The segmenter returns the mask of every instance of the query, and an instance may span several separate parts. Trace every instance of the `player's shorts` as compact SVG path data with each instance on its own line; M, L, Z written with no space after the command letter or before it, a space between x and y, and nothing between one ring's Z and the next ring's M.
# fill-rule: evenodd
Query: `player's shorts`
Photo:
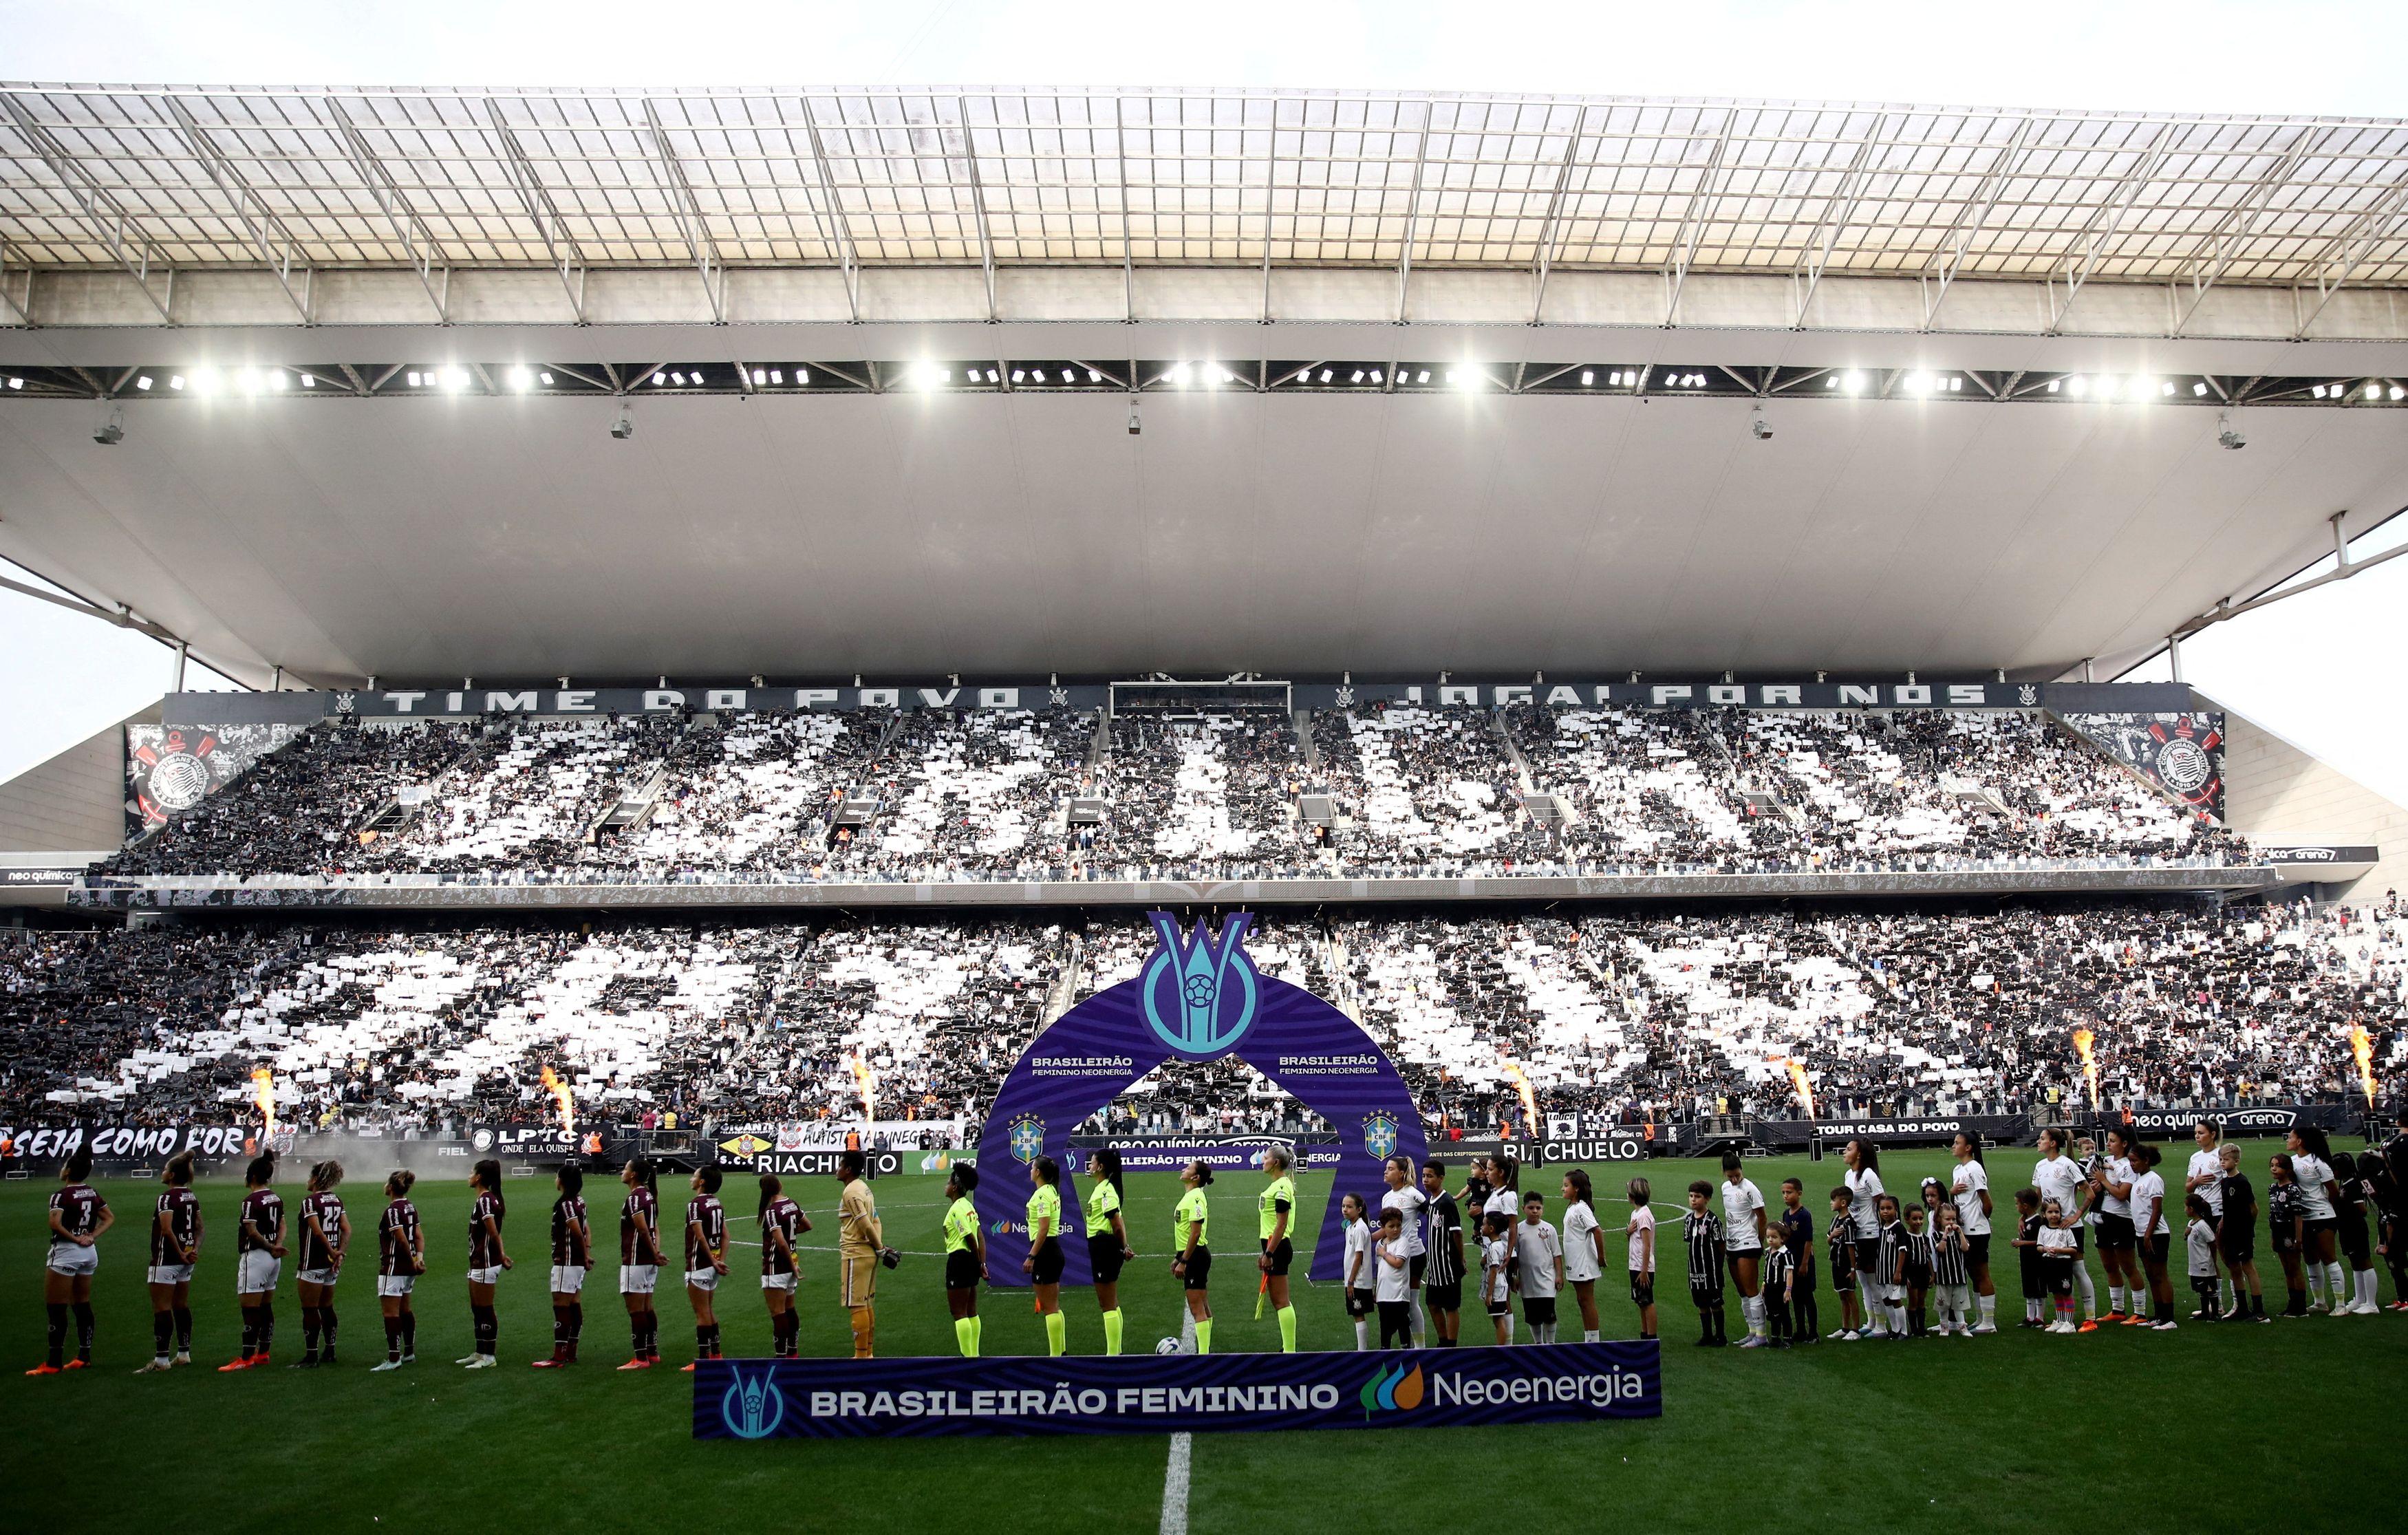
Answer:
M2255 1231L2252 1227L2236 1221L2226 1225L2219 1241L2219 1251L2229 1265L2254 1261Z
M417 1276L410 1274L397 1274L380 1273L378 1277L377 1292L380 1297L408 1297L412 1293Z
M878 1256L873 1253L866 1255L841 1254L838 1264L840 1303L848 1309L870 1306L873 1302L879 1264Z
M721 1275L715 1267L706 1265L701 1268L690 1270L685 1272L684 1281L688 1288L707 1293L715 1291L719 1284Z
M1270 1260L1268 1272L1274 1277L1283 1277L1289 1274L1293 1257L1293 1244L1288 1239L1283 1239L1275 1247L1265 1243L1263 1250Z
M576 1265L555 1265L551 1268L549 1284L552 1294L580 1294L588 1272L587 1267Z
M505 1270L498 1265L481 1267L471 1267L466 1271L466 1277L471 1284L489 1285L496 1285Z
M2339 1226L2338 1217L2328 1217L2321 1219L2307 1219L2303 1221L2303 1232L2312 1244L2318 1234L2337 1232Z
M1409 1287L1417 1289L1422 1286L1427 1265L1427 1253L1424 1252L1411 1255L1408 1260L1408 1276Z
M1932 1270L1929 1266L1909 1263L1904 1271L1904 1282L1910 1288L1929 1289L1933 1277Z
M336 1283L338 1270L331 1268L319 1268L299 1270L296 1278L298 1283L328 1287Z
M275 1292L280 1280L281 1260L265 1251L253 1250L238 1255L236 1274L238 1294L262 1294Z
M2127 1216L2101 1213L2098 1228L2099 1247L2101 1252L2134 1250L2138 1244L2134 1223Z
M1461 1282L1427 1284L1424 1291L1425 1303L1430 1311L1444 1313L1459 1313L1461 1306Z
M1761 1260L1764 1252L1761 1243L1734 1244L1726 1242L1726 1252L1727 1260L1734 1264L1743 1258Z
M1492 1298L1485 1303L1486 1314L1493 1318L1510 1318L1512 1313L1509 1300Z
M2062 1260L2049 1260L2045 1274L2046 1290L2050 1295L2059 1297L2071 1295L2073 1285L2073 1270L2071 1265Z
M1599 1272L1593 1267L1588 1268L1584 1271L1568 1262L1565 1272L1565 1279L1568 1284L1592 1284L1600 1277Z
M950 1291L974 1290L980 1282L980 1267L975 1254L967 1248L951 1251L946 1255L944 1277L944 1287Z
M47 1261L49 1271L70 1277L87 1277L95 1273L98 1266L98 1251L96 1246L82 1246L63 1242L50 1245Z
M1890 1283L1878 1285L1880 1297L1885 1303L1894 1305L1903 1303L1907 1298L1907 1285L1897 1283Z
M2362 1217L2339 1223L2339 1246L2343 1254L2349 1258L2354 1270L2372 1268L2372 1249L2367 1223Z
M2171 1232L2158 1232L2139 1241L2139 1251L2146 1260L2162 1265L2167 1261L2170 1253Z
M1034 1284L1052 1285L1060 1284L1067 1266L1067 1258L1058 1238L1048 1237L1033 1255L1031 1280Z
M2220 1282L2215 1275L2199 1276L2193 1275L2190 1280L2190 1288L2205 1301L2210 1303L2207 1308L2211 1311L2216 1309L2215 1303L2220 1299Z
M1855 1240L1856 1267L1859 1273L1870 1274L1879 1272L1881 1238L1877 1235L1870 1236L1858 1235Z
M191 1283L195 1265L190 1264L174 1264L170 1265L154 1265L148 1270L148 1284L168 1285Z
M654 1265L641 1265L623 1264L619 1271L619 1293L648 1295L654 1293L657 1282L658 1267Z
M1525 1320L1533 1327L1555 1324L1556 1316L1556 1298L1553 1296L1526 1296L1522 1298Z
M1629 1273L1629 1285L1632 1303L1640 1307L1652 1306L1655 1302L1655 1287L1652 1274L1632 1270Z
M1989 1262L1990 1233L1967 1234L1969 1264L1976 1265L1985 1265Z
M1121 1240L1107 1228L1105 1233L1087 1237L1087 1246L1093 1284L1117 1284L1125 1261Z
M1199 1246L1188 1255L1182 1277L1183 1288L1191 1293L1207 1290L1212 1257L1210 1248Z
M798 1289L799 1275L793 1271L766 1273L761 1276L760 1287L765 1291L781 1291L792 1294Z
M1690 1288L1693 1304L1701 1309L1721 1307L1724 1303L1724 1291L1719 1284L1709 1286L1699 1286L1693 1284Z

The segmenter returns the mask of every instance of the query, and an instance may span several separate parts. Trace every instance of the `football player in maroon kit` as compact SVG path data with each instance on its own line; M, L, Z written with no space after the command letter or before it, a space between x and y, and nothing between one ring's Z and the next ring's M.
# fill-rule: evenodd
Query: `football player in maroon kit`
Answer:
M585 1201L581 1198L582 1170L575 1162L566 1163L558 1171L554 1182L558 1194L552 1211L552 1264L550 1284L555 1321L552 1355L532 1362L536 1368L557 1368L575 1363L581 1328L581 1288L591 1265L591 1234Z
M237 1215L237 1291L243 1314L241 1351L238 1358L218 1368L222 1373L254 1368L268 1363L274 1324L273 1302L287 1249L283 1241L284 1212L280 1196L270 1187L276 1169L276 1156L271 1151L254 1157L246 1169L246 1192Z
M424 1272L423 1228L414 1204L407 1198L416 1176L405 1169L391 1172L384 1187L389 1202L379 1221L379 1296L388 1350L386 1361L372 1367L372 1373L394 1370L415 1360L415 1318L410 1300L416 1278Z
M648 1370L657 1362L658 1319L652 1302L661 1256L658 1231L658 1201L655 1173L651 1158L638 1155L624 1167L621 1179L630 1191L623 1206L620 1227L621 1249L620 1287L630 1320L633 1356L619 1370Z
M306 1355L289 1368L315 1368L336 1364L337 1318L334 1305L335 1287L351 1236L351 1227L341 1200L333 1191L345 1176L340 1162L330 1158L312 1166L299 1226L300 1246L297 1290L302 1308Z
M759 1178L760 1198L757 1217L761 1232L763 1292L772 1326L774 1356L796 1357L800 1317L794 1305L799 1279L798 1236L813 1227L798 1204L783 1195L781 1180L766 1173Z
M454 1362L469 1369L495 1369L498 1320L494 1300L499 1275L513 1266L505 1249L501 1230L506 1210L499 1187L502 1176L499 1161L488 1158L475 1163L468 1184L474 1196L471 1209L467 1280L475 1339L474 1353Z
M50 1195L48 1207L49 1252L45 1276L45 1299L48 1316L46 1362L25 1372L29 1375L49 1375L89 1367L95 1326L90 1300L93 1277L97 1268L96 1240L113 1223L113 1215L103 1198L88 1184L93 1159L88 1147L78 1147L58 1173L62 1186ZM75 1359L64 1359L64 1343L70 1307L77 1326L78 1348Z
M693 1193L687 1210L684 1247L686 1287L695 1320L696 1359L720 1356L719 1327L715 1318L714 1298L718 1279L727 1271L724 1208L716 1196L723 1184L723 1170L715 1165L705 1165L695 1171L689 1184ZM681 1369L692 1373L693 1362Z
M164 1189L157 1198L150 1238L150 1260L148 1280L153 1312L154 1356L136 1373L165 1373L176 1365L191 1365L192 1313L189 1308L190 1285L201 1241L203 1223L199 1202L191 1185L194 1175L194 1155L189 1149L169 1159L163 1174Z

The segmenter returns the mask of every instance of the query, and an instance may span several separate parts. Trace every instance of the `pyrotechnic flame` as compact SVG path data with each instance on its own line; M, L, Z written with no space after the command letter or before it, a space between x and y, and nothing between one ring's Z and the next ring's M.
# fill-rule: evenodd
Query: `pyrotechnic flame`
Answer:
M2370 1109L2374 1105L2375 1086L2372 1065L2372 1040L2368 1031L2354 1022L2349 1030L2349 1041L2364 1095Z
M552 1095L557 1106L564 1133L573 1140L575 1133L575 1104L572 1091L566 1079L557 1074L550 1064L541 1067L540 1081L542 1087Z
M875 1097L877 1083L875 1074L865 1060L857 1055L848 1054L847 1062L862 1097L865 1123L875 1123Z
M2093 1047L2095 1037L2094 1032L2086 1027L2078 1027L2071 1031L2071 1041L2082 1062L2087 1084L2090 1106L2094 1113L2098 1111L2100 1099L2097 1065Z
M1525 1070L1514 1061L1505 1059L1500 1062L1501 1075L1513 1084L1525 1112L1524 1133L1531 1133L1536 1121L1535 1095Z
M272 1069L265 1065L254 1069L251 1075L254 1085L254 1101L264 1116L264 1138L272 1139L277 1131L274 1080Z
M1775 1057L1775 1063L1785 1068L1804 1108L1806 1118L1811 1122L1815 1116L1814 1097L1810 1079L1802 1063L1784 1057Z

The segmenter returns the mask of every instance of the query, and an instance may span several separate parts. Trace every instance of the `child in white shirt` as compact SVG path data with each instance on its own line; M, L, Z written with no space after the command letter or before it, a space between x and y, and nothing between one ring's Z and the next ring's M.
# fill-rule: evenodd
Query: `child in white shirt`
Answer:
M1401 1209L1391 1207L1383 1210L1381 1228L1372 1249L1375 1261L1375 1299L1381 1325L1381 1348L1406 1348L1412 1345L1412 1287Z
M2215 1213L2201 1195L2194 1192L2186 1198L2187 1266L2190 1286L2199 1298L2199 1306L2192 1320L2211 1323L2222 1320L2217 1265L2217 1234Z
M1511 1253L1508 1223L1501 1212L1488 1212L1484 1217L1482 1250L1482 1298L1494 1324L1497 1344L1505 1345L1512 1343L1512 1320L1507 1275Z
M1532 1191L1524 1197L1524 1220L1513 1229L1525 1317L1532 1329L1534 1342L1544 1344L1555 1342L1556 1298L1564 1277L1564 1255L1557 1229L1543 1218L1543 1198Z
M1376 1272L1371 1252L1374 1235L1366 1218L1367 1206L1361 1196L1349 1192L1342 1200L1344 1255L1342 1267L1346 1312L1354 1325L1358 1352L1371 1348L1369 1329L1374 1308Z

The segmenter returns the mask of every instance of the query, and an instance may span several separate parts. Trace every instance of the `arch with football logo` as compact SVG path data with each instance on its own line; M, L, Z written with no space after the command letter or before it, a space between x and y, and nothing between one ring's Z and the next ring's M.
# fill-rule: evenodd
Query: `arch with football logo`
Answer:
M1184 934L1173 914L1153 911L1156 945L1136 977L1113 984L1068 1011L1039 1034L1006 1077L988 1112L978 1146L982 1179L975 1198L988 1247L993 1284L1025 1285L1027 1169L1039 1155L1051 1155L1063 1168L1066 1215L1077 1206L1084 1164L1074 1165L1069 1137L1078 1126L1166 1061L1207 1064L1234 1054L1323 1119L1340 1139L1340 1154L1308 1273L1317 1282L1341 1278L1343 1238L1339 1208L1344 1193L1354 1192L1377 1209L1385 1158L1398 1153L1421 1162L1426 1141L1412 1095L1386 1054L1367 1031L1330 1002L1297 985L1258 972L1243 947L1252 914L1233 913L1215 934L1204 921ZM1225 1262L1256 1245L1250 1223L1240 1229L1215 1228L1212 1244ZM1091 1283L1084 1241L1065 1242L1066 1285ZM1132 1245L1150 1259L1168 1250L1169 1232L1138 1229L1132 1222Z

